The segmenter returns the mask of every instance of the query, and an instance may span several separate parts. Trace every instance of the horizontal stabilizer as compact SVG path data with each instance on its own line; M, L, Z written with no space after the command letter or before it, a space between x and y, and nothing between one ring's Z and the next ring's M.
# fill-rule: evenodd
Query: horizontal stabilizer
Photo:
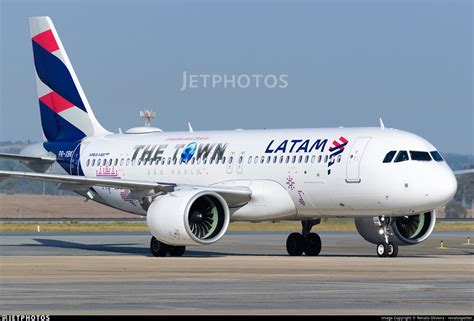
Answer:
M57 160L56 159L56 158L52 156L47 156L39 157L20 155L18 154L0 153L0 158L15 160L30 162L42 162L50 164Z

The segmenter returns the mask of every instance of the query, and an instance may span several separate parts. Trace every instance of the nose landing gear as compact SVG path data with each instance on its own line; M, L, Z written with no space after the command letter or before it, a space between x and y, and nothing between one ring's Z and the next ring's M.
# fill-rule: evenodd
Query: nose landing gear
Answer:
M383 234L384 242L378 244L377 247L377 255L380 257L396 257L398 254L398 245L393 243L389 242L389 236L393 235L389 228L390 224L390 218L387 218L383 216L379 217L379 223L381 227L380 232L381 236Z
M316 256L320 254L321 248L321 239L317 233L311 233L312 227L320 223L321 219L302 221L302 233L292 233L288 236L286 244L288 254L291 256L300 256L304 253L308 256Z

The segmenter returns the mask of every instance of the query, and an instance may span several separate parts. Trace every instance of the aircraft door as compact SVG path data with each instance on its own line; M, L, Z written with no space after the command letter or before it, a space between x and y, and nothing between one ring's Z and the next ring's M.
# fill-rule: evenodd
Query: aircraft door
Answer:
M347 162L346 173L346 183L361 183L360 172L360 163L365 149L367 145L371 138L369 137L359 137L354 144L349 154Z

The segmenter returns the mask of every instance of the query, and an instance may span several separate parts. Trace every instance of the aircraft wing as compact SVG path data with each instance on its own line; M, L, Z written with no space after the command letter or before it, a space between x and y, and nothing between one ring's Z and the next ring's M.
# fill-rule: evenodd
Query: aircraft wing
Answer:
M251 191L248 187L232 187L210 186L192 185L157 182L153 182L115 178L90 177L29 172L9 171L0 170L0 181L7 178L17 178L56 182L61 184L58 188L74 190L86 190L94 186L107 187L132 190L135 194L144 196L158 193L165 194L173 191L176 189L190 188L188 189L199 189L216 192L229 202L229 205L235 205L244 203L250 201Z
M457 176L469 174L474 174L474 169L466 169L462 170L456 170L452 172L456 175L454 176Z

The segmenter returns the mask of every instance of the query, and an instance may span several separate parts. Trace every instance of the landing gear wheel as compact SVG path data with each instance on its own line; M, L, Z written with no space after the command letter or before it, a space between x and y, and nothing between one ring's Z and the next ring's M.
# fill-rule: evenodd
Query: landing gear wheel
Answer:
M384 243L379 243L377 246L377 253L379 257L386 257L388 256L389 248L388 244Z
M305 249L304 252L307 256L318 256L321 250L321 240L318 234L314 233L309 233L306 237L307 244Z
M397 257L398 253L398 246L397 244L389 243L388 246L388 256L391 257Z
M185 246L170 246L169 249L168 253L169 251L170 256L175 257L179 257L184 255L186 249Z
M302 234L298 233L292 233L288 236L286 244L287 250L287 251L290 256L301 256L306 247L306 241Z
M162 242L161 242L154 237L152 237L150 243L150 249L152 254L157 257L162 257L166 256L168 252L170 247L166 244Z

